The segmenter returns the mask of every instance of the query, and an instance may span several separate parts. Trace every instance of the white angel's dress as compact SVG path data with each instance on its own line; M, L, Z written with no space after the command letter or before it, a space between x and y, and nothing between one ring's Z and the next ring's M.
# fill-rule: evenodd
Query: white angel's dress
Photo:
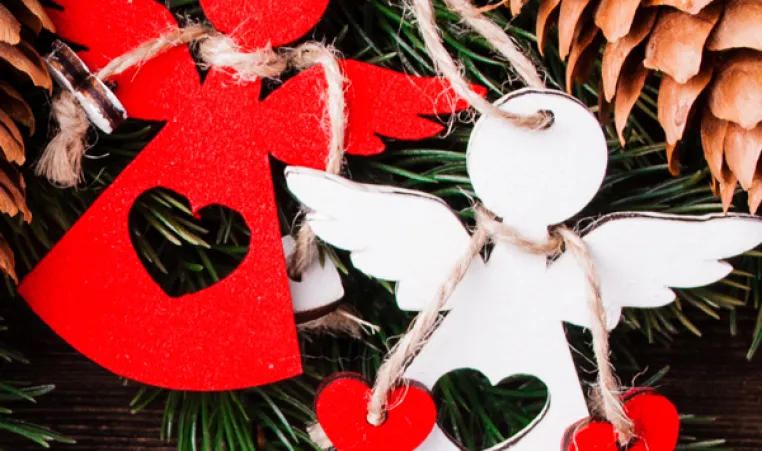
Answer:
M586 276L572 254L565 254L548 266L544 257L530 255L505 244L497 244L486 267L479 260L464 282L453 309L409 368L405 377L422 383L431 389L441 375L460 368L479 369L494 385L511 376L524 374L537 377L547 385L549 396L545 409L534 422L514 437L492 449L499 450L511 445L511 451L536 451L558 449L569 426L588 416L587 406L568 347L562 324L566 322L586 327L590 327L589 298ZM594 258L601 282L609 329L613 329L619 321L622 306L651 307L666 305L675 299L670 287L686 288L706 285L726 277L733 269L730 265L719 260L740 254L762 242L762 222L759 218L739 215L691 217L653 214L622 214L604 217L584 235L584 240ZM438 427L418 451L451 451L461 450Z
M522 432L492 450L547 451L560 449L566 429L589 414L564 332L563 321L589 328L591 319L587 279L576 259L568 252L549 264L545 256L532 255L508 244L497 242L487 263L477 257L447 303L448 315L407 370L405 376L432 389L441 377L455 369L477 369L495 385L512 376L527 375L538 377L548 388L548 402L539 417ZM527 130L498 119L481 118L472 135L467 156L468 170L475 191L485 206L523 236L540 242L547 237L549 227L573 217L593 199L604 177L607 160L607 143L596 118L574 99L553 91L520 90L497 103L501 109L522 115L546 109L554 114L554 124L545 130ZM460 221L441 199L415 191L361 184L305 168L287 168L286 175L289 188L311 211L307 218L316 235L334 246L351 251L352 264L359 270L379 279L395 281L397 303L403 310L424 310L470 245L470 236ZM675 300L670 287L680 288L702 286L724 278L733 268L718 260L740 254L762 242L762 221L752 216L717 216L695 217L635 213L605 216L583 235L598 272L610 330L619 322L622 307L658 307ZM456 451L462 449L437 426L418 451Z
M576 376L576 372L558 313L548 301L547 283L537 282L547 278L545 256L532 255L503 244L497 244L486 266L470 275L468 299L459 298L460 304L452 305L455 310L446 318L405 374L406 378L420 382L432 389L443 374L463 368L479 370L495 385L511 376L530 375L538 378L548 386L548 404L534 422L502 447L515 442L513 449L532 450L559 449L561 438L557 435L571 424L588 416L586 401ZM438 427L418 450L424 451L461 450ZM517 268L506 272L504 268Z

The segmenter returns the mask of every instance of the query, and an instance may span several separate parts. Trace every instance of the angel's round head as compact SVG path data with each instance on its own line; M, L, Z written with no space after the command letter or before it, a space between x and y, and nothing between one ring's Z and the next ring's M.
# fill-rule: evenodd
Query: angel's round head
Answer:
M546 226L557 224L575 215L591 201L599 188L605 174L607 159L607 144L599 123L586 107L574 99L558 91L542 91L526 89L514 92L497 102L499 109L518 114L531 114L541 110L551 114L552 122L549 127L535 130L512 125L502 118L483 117L477 122L469 144L467 160L469 174L477 195L487 208L511 224L541 225Z

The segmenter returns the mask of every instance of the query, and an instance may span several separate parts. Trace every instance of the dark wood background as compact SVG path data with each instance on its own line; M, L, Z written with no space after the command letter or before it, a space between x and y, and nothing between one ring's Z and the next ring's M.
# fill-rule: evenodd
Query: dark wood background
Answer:
M2 338L21 351L33 362L29 365L16 364L2 367L2 379L54 383L57 387L54 392L39 399L38 405L15 405L17 417L46 425L77 440L75 445L54 445L54 449L75 451L136 450L172 451L174 447L158 440L162 412L160 404L135 415L129 413L128 403L136 392L135 387L125 386L115 376L78 354L63 342L19 302L11 301L12 307L4 315L12 329ZM740 315L739 336L730 337L727 321L699 321L704 337L699 339L686 333L679 337L669 349L639 343L635 352L640 361L656 369L669 363L671 370L661 389L685 413L718 417L715 423L687 429L682 432L706 438L726 437L730 448L740 451L762 450L762 354L749 363L745 358L754 324L753 311L745 311ZM3 449L26 451L40 449L37 445L14 441ZM0 434L0 442L8 439Z

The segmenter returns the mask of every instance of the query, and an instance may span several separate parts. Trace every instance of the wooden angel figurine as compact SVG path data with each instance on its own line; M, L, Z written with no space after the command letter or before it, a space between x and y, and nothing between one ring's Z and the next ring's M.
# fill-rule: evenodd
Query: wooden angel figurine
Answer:
M584 271L568 251L552 260L498 240L487 261L476 257L447 303L448 315L405 372L405 378L432 389L442 376L456 369L477 369L495 384L515 375L532 375L546 383L549 395L544 411L529 427L494 449L510 447L511 451L547 451L560 449L565 431L574 423L589 416L588 407L567 342L563 322L590 327L589 292ZM482 117L473 131L467 154L468 171L476 194L485 207L523 237L537 241L548 239L550 227L571 219L594 198L606 173L608 144L597 120L581 103L557 91L522 89L503 98L497 104L505 112L531 115L539 110L552 113L553 124L544 130L516 127L498 118ZM396 300L403 310L422 310L431 301L469 245L470 235L457 217L441 199L416 191L355 183L311 169L291 167L286 170L289 189L311 210L307 220L317 235L331 245L350 251L354 267L374 277L396 282ZM720 260L737 255L762 243L762 220L748 215L681 216L652 213L619 213L600 218L582 233L598 274L609 330L618 324L623 307L652 308L669 304L675 297L670 288L698 287L717 281L729 274L733 267ZM423 451L454 451L462 449L436 425L417 449Z

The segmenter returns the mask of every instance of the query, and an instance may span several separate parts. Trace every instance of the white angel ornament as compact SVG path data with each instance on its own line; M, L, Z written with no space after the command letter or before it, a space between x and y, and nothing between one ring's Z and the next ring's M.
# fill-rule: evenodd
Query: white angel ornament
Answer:
M494 384L516 375L534 375L548 387L548 401L542 414L522 432L494 448L515 451L560 451L567 428L590 415L564 332L563 322L591 327L589 292L585 270L569 251L553 260L497 239L488 261L475 257L446 304L449 313L407 368L404 377L431 390L442 376L457 369L477 369ZM475 192L485 207L522 237L539 243L549 238L549 228L573 217L594 198L606 173L607 143L597 119L578 101L557 91L524 89L508 95L496 103L502 110L519 115L547 111L554 119L549 128L536 130L513 126L498 118L482 117L473 131L467 154L468 170ZM401 309L424 310L451 275L453 267L469 249L470 235L444 201L421 192L356 183L310 169L291 167L286 170L288 187L309 210L308 223L318 236L335 247L351 251L353 266L371 276L396 282L396 298ZM720 260L737 255L762 243L762 221L752 216L680 216L651 213L624 213L603 217L582 234L598 277L609 330L618 325L622 307L659 307L674 301L672 288L705 286L726 276L733 268ZM463 449L435 425L410 448L422 451L455 451ZM361 450L409 451L368 443L352 446L338 444L342 439L323 425L338 451Z

